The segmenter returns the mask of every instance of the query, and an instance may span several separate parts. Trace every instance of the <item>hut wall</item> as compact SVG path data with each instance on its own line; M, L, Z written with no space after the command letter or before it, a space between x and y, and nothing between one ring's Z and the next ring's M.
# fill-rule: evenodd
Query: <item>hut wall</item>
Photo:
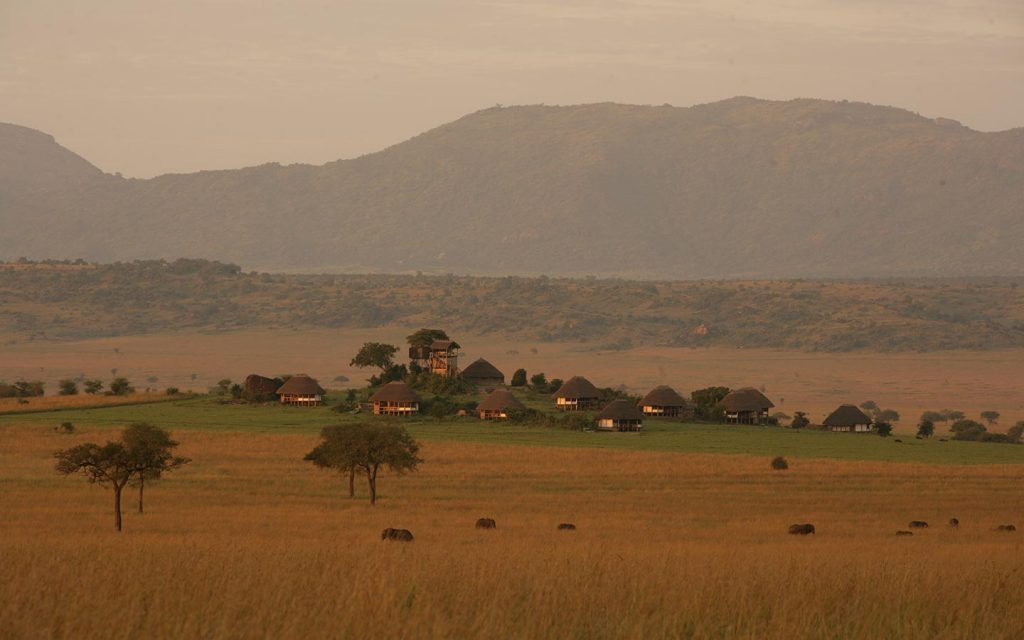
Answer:
M414 402L400 402L378 401L373 403L373 413L377 415L406 416L414 415L418 413L419 409L418 403Z
M568 398L558 397L556 400L556 409L563 411L586 410L593 409L597 402L597 399L583 398Z
M321 395L285 394L280 397L281 404L304 406L314 406L323 404L323 399Z

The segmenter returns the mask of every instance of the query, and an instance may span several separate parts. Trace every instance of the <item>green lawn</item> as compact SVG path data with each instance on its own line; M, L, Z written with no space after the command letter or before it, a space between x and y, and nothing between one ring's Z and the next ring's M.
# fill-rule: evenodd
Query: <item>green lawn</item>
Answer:
M571 431L557 428L528 427L460 418L438 421L427 417L402 421L420 439L526 445L607 448L677 452L747 454L763 456L781 455L794 458L824 458L953 464L1024 463L1024 446L1015 445L915 439L911 436L883 438L874 435L836 434L826 432L740 425L691 424L668 421L649 420L643 433L607 433ZM225 404L206 396L171 402L0 416L0 427L15 424L35 424L48 429L70 420L79 431L88 432L91 427L115 427L138 421L150 422L174 431L186 430L247 431L257 433L308 433L312 441L322 425L359 420L385 420L369 415L339 414L328 408L300 408L271 405L256 406Z

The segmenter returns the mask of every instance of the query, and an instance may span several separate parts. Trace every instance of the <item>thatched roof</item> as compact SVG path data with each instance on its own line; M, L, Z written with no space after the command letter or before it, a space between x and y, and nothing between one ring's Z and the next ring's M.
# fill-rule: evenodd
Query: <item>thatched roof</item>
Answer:
M461 376L465 379L499 379L504 380L504 374L488 361L481 357L469 365L462 371Z
M583 398L591 398L595 399L600 397L600 393L596 387L588 380L581 376L574 376L564 382L560 388L551 397L558 398L576 399Z
M507 389L502 388L492 391L478 406L478 410L496 411L519 410L525 410L526 406Z
M277 395L321 395L325 393L316 380L305 374L298 374L288 379L276 392Z
M596 420L606 419L610 419L618 421L625 420L643 420L644 416L640 409L633 403L625 399L615 399L603 408L596 416Z
M431 343L430 348L431 351L448 351L461 348L461 346L456 342L452 340L436 340Z
M403 381L393 381L386 384L373 394L370 398L370 402L414 402L418 403L423 402L416 392Z
M868 416L859 408L853 405L846 404L841 406L831 413L822 423L826 426L843 426L868 425L872 423L872 419Z
M685 407L687 404L686 400L672 388L665 385L661 385L651 390L639 403L640 406L675 407Z
M731 413L751 411L760 411L775 407L774 403L758 390L750 387L730 391L722 400L722 404L726 412Z

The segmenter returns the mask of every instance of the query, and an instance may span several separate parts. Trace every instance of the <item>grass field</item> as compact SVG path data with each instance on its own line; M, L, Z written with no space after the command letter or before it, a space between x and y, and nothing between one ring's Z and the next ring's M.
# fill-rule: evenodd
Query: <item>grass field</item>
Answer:
M771 454L784 443L824 442L899 448L880 438L684 426L654 430L645 436L529 430L514 436L512 427L418 422L410 426L424 441L422 470L402 477L383 476L378 506L346 498L343 479L301 461L327 412L224 406L199 399L169 404L128 406L69 412L82 433L62 436L47 428L53 413L0 418L0 636L13 638L470 637L533 638L1020 638L1024 630L1024 556L1020 534L991 532L993 525L1024 520L1024 464L948 465L817 459L814 444L793 454L788 472L770 472L764 450L750 455L686 453L684 441L699 449L730 451L771 436ZM114 437L121 422L149 418L171 429L192 463L147 490L147 514L128 513L123 534L113 532L109 491L53 473L51 453L76 442ZM413 544L383 543L378 534L386 526L409 528L417 538ZM1002 455L1022 447L945 443L968 459L977 450ZM784 532L794 521L815 523L817 535L798 539ZM908 539L893 536L913 518L934 525ZM472 528L476 517L495 517L499 530L481 533ZM577 532L556 532L559 522L574 522ZM943 525L954 515L964 524L957 531ZM628 449L654 441L662 451ZM937 442L908 451L941 450ZM595 442L610 448L567 446Z
M897 430L910 430L924 410L958 409L977 419L981 410L1001 411L1000 430L1024 418L1024 377L1020 373L1024 350L984 351L947 351L928 353L815 353L758 349L647 347L618 351L585 350L580 344L527 342L495 335L456 335L463 348L463 365L483 356L509 375L520 366L532 374L542 370L551 378L584 375L601 387L623 385L640 394L659 384L669 384L684 392L712 385L765 387L766 392L783 412L806 411L813 420L820 420L840 404L876 400L880 405L900 411L904 418ZM384 327L376 329L193 332L107 338L68 342L39 340L0 344L0 380L43 379L54 392L58 379L83 375L110 380L112 368L142 389L152 377L160 389L171 386L203 392L222 378L241 379L254 372L270 375L305 372L318 378L325 386L346 386L332 381L343 374L355 385L361 385L369 373L347 366L363 341L379 341L402 345L410 327Z

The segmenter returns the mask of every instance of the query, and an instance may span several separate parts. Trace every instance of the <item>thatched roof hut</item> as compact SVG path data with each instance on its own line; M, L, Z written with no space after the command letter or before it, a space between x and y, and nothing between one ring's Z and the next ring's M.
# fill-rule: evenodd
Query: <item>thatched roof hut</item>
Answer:
M508 390L504 388L499 388L490 393L479 405L477 409L481 419L507 419L509 411L521 411L526 409L526 406Z
M836 432L871 432L873 420L868 416L859 408L850 404L843 404L825 418L823 425Z
M373 413L377 415L396 415L400 416L413 415L419 412L419 407L422 400L416 392L403 381L393 381L386 384L376 391L369 399L373 407Z
M483 358L479 358L464 369L460 375L463 379L478 386L494 386L503 385L505 381L505 375L492 364Z
M645 416L678 417L683 414L687 406L686 400L677 392L669 386L661 385L652 390L638 402Z
M601 430L622 431L638 431L642 429L644 416L641 410L633 403L625 399L615 399L602 409L595 418L597 429Z
M291 377L275 391L283 404L307 406L322 404L325 392L316 380L305 374L299 374Z
M563 411L574 410L584 410L593 409L600 398L600 391L588 380L581 376L574 376L564 382L560 388L552 395L556 402L556 408Z
M255 374L251 374L245 378L243 387L247 395L251 398L271 398L276 395L278 389L282 386L282 382L277 379L269 378Z
M727 422L750 424L765 424L768 420L768 410L775 406L773 402L757 389L750 387L747 387L731 391L722 399L722 406L725 412Z

